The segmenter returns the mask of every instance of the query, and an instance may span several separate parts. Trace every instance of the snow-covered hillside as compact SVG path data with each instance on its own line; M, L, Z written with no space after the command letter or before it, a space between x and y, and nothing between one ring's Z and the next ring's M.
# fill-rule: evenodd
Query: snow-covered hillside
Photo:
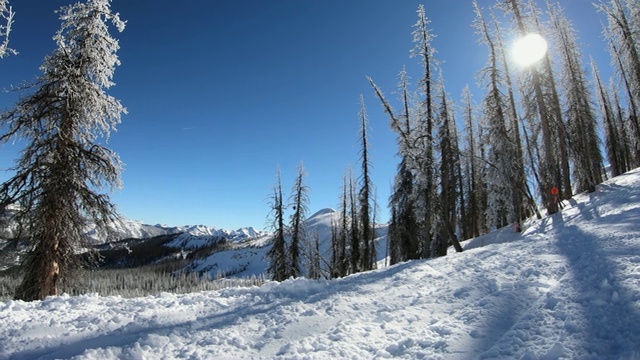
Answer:
M521 235L507 229L467 242L463 253L454 253L442 258L409 262L332 281L291 280L280 283L269 282L260 287L231 289L182 295L162 294L145 298L127 299L89 295L77 297L60 296L30 303L18 301L0 302L0 359L173 359L249 358L270 359L378 359L383 358L440 359L640 359L640 169L601 185L596 193L577 196L566 204L561 213L530 223Z
M268 264L267 252L269 251L272 237L266 232L252 237L248 237L242 241L235 242L230 249L214 253L206 258L196 260L189 266L188 270L203 273L207 273L213 278L223 275L227 277L245 277L265 275ZM331 230L332 224L337 223L340 215L333 209L327 208L318 211L306 219L306 230L308 241L313 241L317 238L320 245L320 252L326 260L331 259ZM190 249L206 245L210 241L208 237L183 235L171 243L175 246ZM377 228L376 237L377 260L382 261L385 255L387 229L387 225L382 225ZM308 244L302 244L302 256L304 264L308 252ZM327 263L322 263L323 270L328 273ZM307 272L302 264L303 272Z

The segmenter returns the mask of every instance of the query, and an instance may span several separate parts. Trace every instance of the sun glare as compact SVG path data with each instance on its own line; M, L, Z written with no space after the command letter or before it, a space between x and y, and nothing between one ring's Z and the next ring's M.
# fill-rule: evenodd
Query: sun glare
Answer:
M541 35L534 33L529 33L515 42L513 49L513 57L516 63L520 64L522 66L528 66L540 60L547 52L547 43Z

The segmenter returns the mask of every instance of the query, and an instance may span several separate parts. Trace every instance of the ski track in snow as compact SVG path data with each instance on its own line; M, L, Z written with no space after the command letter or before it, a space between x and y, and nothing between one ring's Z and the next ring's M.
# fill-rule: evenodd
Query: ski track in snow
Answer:
M387 358L430 359L640 359L640 169L605 183L595 194L582 194L567 202L561 213L528 224L521 235L505 229L465 243L466 252L437 259L407 262L391 267L332 281L297 279L255 287L177 295L165 293L143 298L100 297L96 294L75 297L61 296L30 303L19 301L0 302L0 359L241 359L383 359Z

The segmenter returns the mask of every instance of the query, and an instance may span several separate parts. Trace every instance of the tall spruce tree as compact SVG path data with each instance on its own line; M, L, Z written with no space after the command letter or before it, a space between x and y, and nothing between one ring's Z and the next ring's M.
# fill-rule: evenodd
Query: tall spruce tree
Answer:
M591 104L591 95L574 29L558 5L554 6L548 3L548 11L550 15L552 24L558 39L558 47L562 62L562 69L561 86L565 95L566 108L565 117L567 121L568 136L573 163L573 177L577 187L576 191L580 192L585 191L594 192L596 185L602 182L602 158L597 131L597 120Z
M290 240L289 251L289 276L296 277L301 276L300 251L301 245L306 241L306 218L308 211L309 196L308 195L309 191L308 187L304 184L304 177L306 176L302 162L298 166L298 175L297 175L290 200L294 211L291 217L289 229Z
M573 191L571 183L568 144L569 139L567 133L562 106L552 60L548 50L539 62L544 81L548 99L548 104L552 117L552 132L554 135L552 138L554 147L557 154L558 168L558 178L556 182L559 192L558 199L567 199L571 198ZM545 30L550 27L546 24L542 24L538 8L534 0L528 0L528 6L534 31L540 34L545 34ZM553 38L552 34L547 38Z
M35 92L20 99L15 108L2 114L0 122L8 131L0 139L4 142L19 138L27 140L27 144L15 166L15 175L0 186L0 203L16 202L22 206L17 219L29 237L30 247L23 263L24 278L15 295L16 299L35 300L57 294L59 285L72 274L76 252L85 246L85 227L88 221L93 221L100 232L109 232L110 226L118 217L108 195L99 193L102 189L120 186L121 161L115 153L98 142L99 138L107 139L120 121L125 109L118 100L106 94L105 90L112 86L115 67L120 64L116 53L119 48L118 41L109 34L109 21L121 32L126 24L110 10L110 0L89 0L85 2L63 7L58 11L62 25L54 38L58 48L45 58L41 68L43 72L35 84Z
M375 227L372 221L372 215L373 211L371 203L372 199L373 185L371 181L370 170L371 166L369 156L368 127L368 120L363 96L361 95L360 100L361 104L360 117L360 122L361 160L361 168L360 187L358 195L358 203L360 234L361 240L363 247L362 251L361 268L365 271L373 269L375 264L375 245L374 240L375 236L374 231Z
M433 75L436 64L434 56L435 50L432 44L434 37L429 28L430 21L427 17L424 6L420 4L417 11L418 20L414 26L413 37L414 46L411 55L420 59L424 74L420 82L421 87L424 98L420 105L418 127L415 129L417 133L414 139L415 144L411 150L414 152L413 157L417 161L416 192L420 195L416 198L419 204L416 208L418 221L420 225L421 251L421 257L426 258L431 257L431 242L436 232L433 228L433 216L437 216L436 199L437 195L436 184L434 145L434 112Z
M356 186L356 182L352 173L351 172L349 179L348 189L349 191L348 202L349 209L350 227L349 231L350 237L350 257L351 273L357 273L363 271L363 266L362 241L359 220L358 202Z
M269 260L269 265L267 271L271 276L271 279L275 281L285 281L289 276L289 269L285 235L286 231L285 224L285 206L283 202L283 195L280 171L278 169L277 178L277 184L275 185L273 194L271 198L271 204L270 220L272 228L274 232L271 249L267 253Z
M639 126L638 122L640 115L637 102L634 98L628 73L624 65L618 45L610 42L611 53L618 70L618 76L623 84L624 86L624 91L626 95L628 108L626 112L629 114L620 123L629 128L630 137L629 141L632 147L628 151L636 154L631 156L632 162L626 169L627 171L640 165L640 161L638 148L640 143ZM617 92L612 93L618 98ZM609 40L612 37L605 35ZM605 34L609 33L605 30Z
M413 113L410 103L411 102L408 87L408 76L404 67L400 74L399 91L402 95L402 103L403 111L402 115L397 115L377 85L369 77L369 82L380 100L386 113L390 116L391 126L398 136L399 155L401 159L393 188L389 206L395 213L391 220L389 238L389 244L391 256L390 263L392 264L408 260L421 258L421 244L418 236L420 232L415 202L417 197L414 172L418 169L415 148L416 144L414 127L412 125Z
M351 176L349 171L345 171L343 179L343 184L340 208L340 213L336 249L338 254L334 254L336 272L338 277L342 277L349 274L350 262L351 261L349 239L350 230L349 207L349 190L348 179Z
M480 213L481 213L478 194L480 193L483 183L479 181L478 174L479 165L475 126L474 106L472 102L472 95L469 86L465 86L462 96L463 106L463 115L465 138L465 146L462 159L463 165L463 175L464 183L462 199L467 205L467 216L461 217L463 238L467 239L481 235L479 223Z
M631 133L633 140L633 165L640 166L640 119L638 114L640 106L640 17L639 5L634 1L610 0L608 4L600 3L595 6L606 14L608 19L608 27L605 31L605 36L609 44L614 65L617 69L618 75L622 80L631 112L626 120L630 123Z
M610 170L613 177L620 175L624 172L624 165L619 156L624 150L621 148L617 126L616 127L615 111L612 105L610 97L607 90L602 81L598 70L592 58L591 64L596 84L597 97L600 107L603 124L605 139L605 149L610 165Z
M516 153L515 142L511 137L507 129L509 121L508 101L502 93L503 83L503 77L499 68L500 55L486 21L479 6L474 2L476 13L476 20L474 25L481 38L481 42L489 47L489 64L480 72L481 80L487 89L487 94L483 103L483 115L488 126L488 144L490 144L488 158L487 177L488 211L486 215L489 226L493 228L498 228L519 220L512 200L520 191L518 183L512 177L513 163L519 160L515 158Z
M558 204L554 199L550 192L552 188L560 186L561 178L556 152L554 126L555 120L553 110L549 104L548 95L544 88L545 84L545 68L539 68L535 64L528 67L529 80L526 86L520 89L524 92L525 107L531 122L533 116L537 115L541 132L543 145L542 150L543 155L540 159L540 164L538 168L539 187L543 202L548 214L555 214L558 210ZM505 11L513 15L515 26L519 36L523 36L529 32L529 28L525 23L525 18L522 12L523 5L520 0L502 0L500 3Z
M621 171L626 172L634 168L635 168L633 141L631 134L632 132L627 121L627 111L623 107L614 78L610 78L609 91L611 98L612 107L614 111L615 127L618 135L619 147L620 150L616 156L618 157Z
M458 200L458 194L457 190L459 173L457 168L459 151L456 131L451 102L444 87L444 80L440 80L439 110L436 118L437 130L437 142L439 150L439 175L440 191L439 196L436 200L439 214L436 219L438 223L434 228L436 237L432 246L431 256L445 256L449 245L453 245L457 252L463 251L457 238Z
M515 213L517 225L516 230L522 229L522 221L534 212L541 218L537 208L527 180L526 169L526 163L523 150L523 141L520 130L521 126L521 121L517 107L513 81L511 75L511 70L510 63L507 56L507 50L504 44L504 31L497 20L495 13L491 12L492 20L494 24L494 33L495 47L499 61L498 61L503 79L503 84L508 107L507 116L508 120L507 129L509 135L513 142L513 147L515 152L511 166L511 177L514 187L512 194L512 205ZM534 177L538 175L534 171Z

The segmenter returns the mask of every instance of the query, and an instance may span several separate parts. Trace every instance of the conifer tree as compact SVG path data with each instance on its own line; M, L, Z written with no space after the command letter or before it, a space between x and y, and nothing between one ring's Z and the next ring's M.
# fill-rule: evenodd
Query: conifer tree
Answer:
M361 104L360 116L361 124L361 161L362 171L358 196L358 203L360 234L361 241L363 246L362 252L361 266L363 271L373 270L375 262L375 247L373 230L374 226L371 219L372 215L372 208L371 203L373 186L370 175L370 167L368 137L368 122L364 100L362 94L360 98Z
M17 218L30 240L30 249L23 262L25 276L14 297L24 300L35 300L57 294L59 285L71 275L76 252L85 245L85 223L93 221L100 232L109 232L110 225L119 218L107 195L98 193L102 189L120 186L121 161L114 152L98 143L99 138L107 139L120 121L125 109L118 100L106 94L105 90L112 86L115 67L120 64L116 53L119 48L118 41L109 34L109 21L121 32L126 24L117 15L111 12L109 0L89 0L85 2L63 7L58 12L63 25L54 37L57 47L45 60L41 68L43 73L37 80L35 92L20 99L15 108L2 114L0 122L8 131L0 139L4 142L19 138L26 140L27 144L16 164L15 175L0 186L0 204L15 202L23 206Z
M521 89L524 93L525 109L530 116L537 115L542 136L542 157L538 168L540 181L539 185L543 203L549 215L558 212L558 205L550 193L553 187L562 187L562 178L556 155L557 151L556 140L557 120L558 109L554 108L550 102L551 95L546 87L550 78L548 73L549 69L546 62L540 68L535 64L528 67L529 80L528 85ZM500 4L505 11L513 15L515 26L519 36L523 36L529 32L529 28L526 24L522 12L523 5L521 0L501 0Z
M291 217L289 231L291 240L289 250L289 276L296 277L301 276L300 257L300 248L305 239L306 224L305 223L308 210L309 199L308 194L309 189L304 183L305 171L301 161L298 170L298 174L292 191L292 195L290 199L294 211Z
M608 19L608 28L605 32L605 36L610 46L613 63L617 68L618 74L623 81L631 111L628 120L632 131L634 159L634 165L640 165L640 120L638 114L640 106L640 17L639 6L636 1L628 1L624 3L620 0L610 0L608 4L600 3L595 6L606 14Z
M313 279L318 279L322 277L320 245L320 241L318 232L315 232L312 237L306 237L306 250L307 266L306 266L308 278Z
M428 27L430 21L426 15L424 6L420 4L417 11L419 19L414 26L413 38L414 46L411 55L419 58L424 69L424 75L420 83L424 98L421 104L416 137L414 139L416 145L414 151L414 157L417 161L418 171L416 179L416 192L421 195L417 198L420 204L416 208L420 226L421 250L421 257L426 258L431 257L431 242L435 234L433 227L432 217L437 215L436 202L436 187L434 149L434 117L433 102L434 96L432 91L433 83L432 75L435 64L434 54L435 50L431 44L434 38Z
M596 84L596 90L602 116L605 138L605 146L606 152L611 168L611 175L614 177L624 173L624 161L619 158L619 154L623 152L621 148L617 126L616 127L615 111L612 106L610 97L602 81L598 70L592 58L591 63Z
M349 172L345 170L345 174L343 178L343 184L340 209L340 215L339 219L340 223L338 227L337 244L336 248L337 252L334 256L338 277L342 277L348 275L349 271L349 267L351 259L350 255L349 238L350 231L349 212L349 200L348 177L350 177Z
M285 208L283 202L283 196L280 171L278 169L277 178L277 183L274 188L274 192L271 198L271 207L270 220L274 233L272 242L272 246L267 255L269 259L269 265L267 271L271 276L271 279L275 281L285 281L289 276L288 256L286 251L285 228Z
M567 134L559 91L553 66L549 52L546 51L539 64L544 81L548 99L548 105L552 115L552 133L555 135L552 137L553 145L557 154L558 168L558 174L559 178L556 181L556 186L559 190L559 199L570 199L573 193L570 176L570 170L568 148L568 143L569 139ZM544 30L550 27L547 25L542 25L540 18L539 11L534 0L529 0L528 5L533 24L534 31L540 34L544 34Z
M432 256L442 256L446 255L448 246L452 244L459 253L462 249L457 238L456 232L458 213L458 198L457 187L459 174L457 170L458 156L459 151L457 137L457 133L449 99L446 93L442 79L440 87L439 106L438 115L436 119L438 129L437 134L437 140L440 152L440 171L439 175L440 183L440 194L436 201L439 214L437 218L438 222L434 229L434 233L436 237L432 246Z
M463 173L464 184L462 196L462 201L467 204L467 216L461 217L463 238L467 239L481 235L480 232L478 219L480 216L479 195L482 186L478 178L478 160L476 134L474 127L474 107L472 103L472 96L469 86L465 86L462 96L463 100L463 120L465 125L466 141L466 146L464 150L463 162L464 175Z
M635 165L633 152L633 140L630 134L632 132L627 121L627 111L623 108L617 87L613 78L611 78L609 88L610 90L612 107L614 111L614 126L617 132L619 148L617 155L620 166L620 170L623 173L635 168Z
M362 241L359 220L358 201L355 181L351 173L349 180L349 184L348 188L349 192L349 204L350 232L349 230L350 238L350 257L351 273L357 273L363 271Z
M514 159L511 165L511 178L513 183L514 189L512 193L512 205L515 213L516 221L516 230L522 229L521 222L534 212L541 218L536 206L535 201L526 178L526 164L523 149L523 143L520 131L521 121L516 103L514 84L511 75L511 70L507 56L507 51L505 47L503 39L504 37L502 28L499 24L493 12L491 12L492 20L494 24L495 47L499 61L498 62L502 69L503 85L506 91L507 111L507 117L509 120L507 126L507 130L513 142L513 147L515 152L513 156ZM534 172L534 178L538 174Z
M9 47L9 38L11 31L14 19L15 14L12 8L7 0L0 0L0 19L4 23L0 25L0 39L2 39L0 45L0 59L10 54L16 54L17 52Z
M337 278L341 276L339 270L340 253L339 234L339 230L338 223L334 220L332 220L331 225L331 258L329 268L329 278Z
M369 77L369 82L380 100L386 113L390 116L392 129L398 134L399 155L401 159L390 199L390 207L396 214L392 217L390 226L389 243L391 258L391 264L408 260L421 258L421 245L418 235L420 230L418 225L417 212L415 203L418 196L416 191L414 171L418 169L416 156L419 152L415 150L415 132L412 123L412 115L408 85L408 76L404 67L400 74L399 91L402 95L403 114L397 116L393 109L376 84Z
M629 128L630 138L629 137L630 147L629 152L633 152L636 154L630 157L632 160L628 167L624 167L627 171L640 165L640 151L638 151L640 140L640 126L638 122L639 118L639 110L633 95L631 86L629 76L622 60L622 56L619 50L619 46L614 43L610 43L611 52L618 70L618 74L624 86L624 91L626 95L629 108L627 110L628 115L620 122L624 126ZM618 98L617 92L612 93ZM611 39L611 37L606 36L607 38Z
M474 3L476 10L476 20L474 24L483 42L489 49L489 63L481 73L481 77L487 89L487 93L483 105L483 115L488 126L488 144L491 144L488 156L488 174L487 191L489 205L487 215L487 221L491 227L500 228L508 223L518 221L518 216L513 205L512 200L519 191L518 185L512 177L512 165L517 159L513 157L516 155L515 144L507 130L508 114L507 100L502 93L503 83L498 64L499 58L499 51L496 47L493 37L489 30L480 8Z
M597 122L594 111L591 105L591 96L575 35L572 26L559 7L548 4L548 11L551 17L552 24L558 39L559 54L561 54L562 66L562 72L561 85L565 93L567 110L566 115L570 148L574 165L573 174L577 192L587 191L591 192L595 191L595 186L602 182L602 159L597 132Z

